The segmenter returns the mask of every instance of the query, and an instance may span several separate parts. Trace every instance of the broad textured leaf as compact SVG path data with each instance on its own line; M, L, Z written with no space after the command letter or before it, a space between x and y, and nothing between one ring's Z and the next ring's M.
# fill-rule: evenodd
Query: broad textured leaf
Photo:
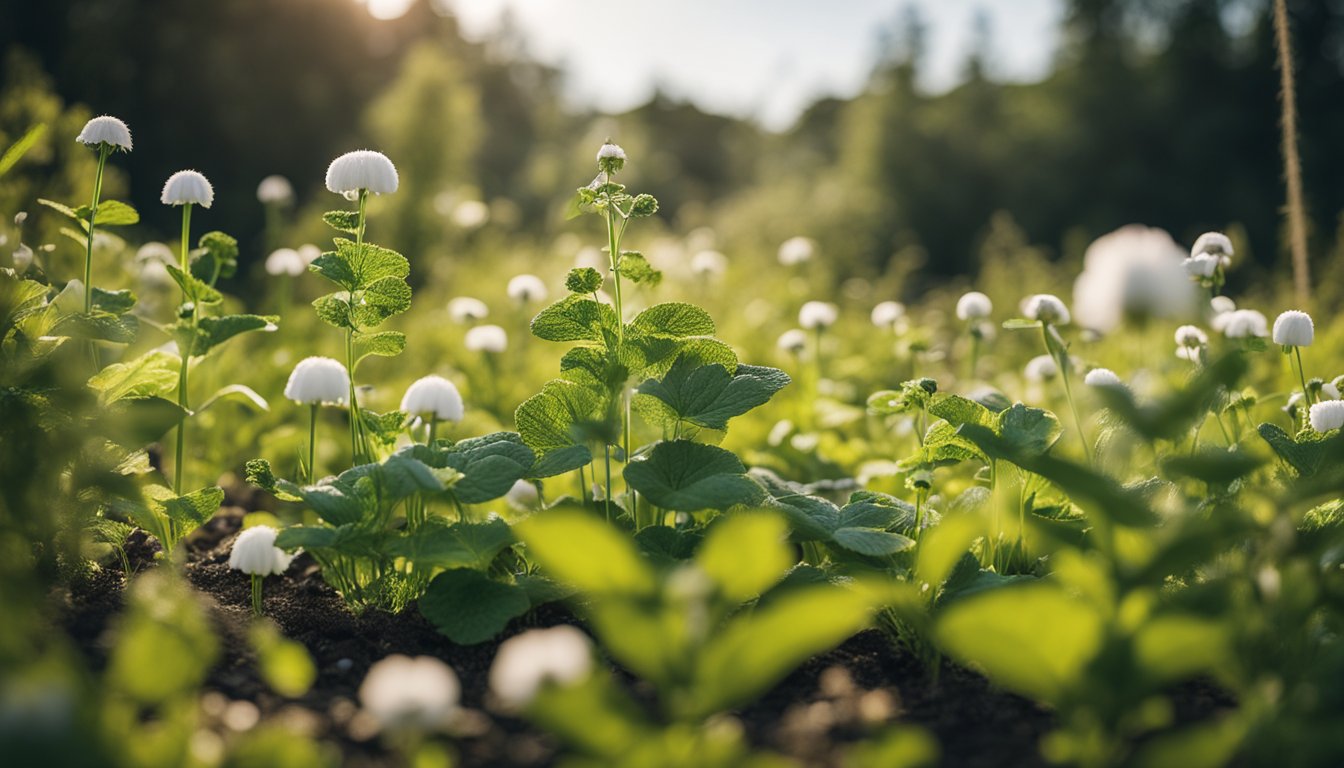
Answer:
M95 308L112 314L122 314L132 309L136 303L136 296L128 289L113 291L108 291L95 286L92 290L92 303Z
M396 331L386 331L370 334L366 334L356 337L354 344L356 366L365 358L372 355L377 356L392 357L400 354L406 347L406 334Z
M516 427L524 442L543 457L553 451L582 445L583 439L579 425L600 418L602 399L592 389L561 379L546 382L541 392L521 404L515 412Z
M788 529L783 519L772 513L738 513L719 518L710 528L696 556L696 562L718 587L720 595L730 603L741 603L758 596L782 579L794 560L786 541Z
M409 262L404 256L392 250L367 242L360 244L338 237L335 241L338 253L344 256L355 277L355 286L367 288L380 281L390 279L402 281L410 274Z
M389 276L372 281L362 290L354 292L353 307L350 312L352 319L359 329L374 327L391 317L406 311L411 305L412 292L410 287L401 277Z
M1312 433L1305 434L1305 439L1296 440L1275 424L1263 423L1258 428L1258 432L1280 458L1291 466L1297 473L1299 477L1312 477L1320 470L1327 454L1325 447L1325 439L1319 435Z
M345 255L338 252L333 251L323 253L309 264L309 270L318 274L337 284L347 291L355 290L359 287L358 278Z
M579 445L573 445L562 448L558 448L550 451L541 456L532 466L524 479L542 479L574 471L589 465L593 459L591 451L587 446Z
M662 272L654 268L641 253L634 251L623 251L618 263L618 269L622 277L634 283L647 285L651 287L657 286L661 282Z
M638 314L631 323L632 328L642 334L673 337L710 336L715 333L716 327L710 315L704 310L692 304L676 302L670 302L655 305Z
M224 499L224 491L218 487L208 487L160 502L163 512L174 521L187 524L187 530L194 529L209 520L219 508Z
M179 379L180 358L167 352L155 349L127 362L110 364L89 380L88 385L99 394L99 404L106 405L128 397L165 397L175 392Z
M829 541L833 530L840 526L840 512L838 506L826 499L810 495L803 485L784 480L768 470L755 467L747 474L765 489L767 496L765 505L784 514L792 530L792 538L796 541Z
M304 526L300 525L285 528L280 531L276 540L276 546L282 549L291 550L301 549L312 550L320 550L330 548L336 545L341 536L341 531L337 528L321 526Z
M683 421L709 429L725 430L728 420L763 404L791 381L784 371L760 366L738 365L734 374L719 364L696 367L689 357L681 356L661 381L649 380L639 386L639 393L657 400L666 406L667 415L673 423Z
M534 560L555 579L593 595L617 595L652 596L656 587L653 571L640 554L634 543L627 535L585 511L576 509L552 509L534 515L518 523L514 528L515 533L526 545L529 559Z
M694 511L706 509L724 510L737 505L749 505L764 502L766 495L762 487L745 474L745 467L734 454L719 447L689 441L679 440L658 443L645 459L633 462L624 469L624 477L631 486L656 506L675 511Z
M453 569L440 574L431 581L425 593L419 600L420 611L438 630L456 644L469 645L484 642L497 636L505 629L509 621L525 614L531 607L531 601L521 587L493 580L478 571L467 569Z
M617 329L617 319L613 308L583 295L572 294L544 309L531 321L531 332L540 339L559 342L580 341L603 342L608 334L614 336Z
M859 491L852 494L847 504L841 508L837 527L848 527L911 530L916 525L916 510L913 504L885 493L866 491Z
M1102 619L1090 605L1050 583L1034 582L1017 584L968 596L949 605L937 618L935 636L942 647L955 659L983 670L991 681L1008 689L1053 704L1060 703L1101 647Z
M222 301L222 294L193 274L184 273L180 268L172 264L168 264L164 267L182 290L187 300L202 304L216 304Z
M968 423L989 427L993 427L996 423L995 414L983 405L977 402L955 395L949 395L934 402L928 409L931 414L945 420L954 426L958 426Z
M278 481L276 487L281 491L297 496L324 521L335 526L356 523L365 516L365 502L361 497L352 494L349 489L337 484L331 478L314 485L301 487L287 481Z
M842 527L833 532L832 537L835 543L846 549L863 555L876 557L892 555L912 548L915 544L914 540L906 536L876 528Z
M218 317L203 317L198 319L197 327L203 332L195 348L191 350L191 355L197 357L207 355L213 348L239 334L252 331L273 330L279 318L275 316L262 316L250 315L229 315Z
M133 225L141 221L138 212L129 204L115 200L104 200L99 203L95 216L95 226L120 226Z
M1016 450L1026 454L1044 454L1058 438L1062 430L1058 420L1051 412L1017 403L998 415L995 429L999 436Z
M397 557L405 557L421 568L470 568L480 570L486 569L498 554L516 541L510 526L497 516L482 523L461 522L448 525L435 524L398 539L392 551Z
M56 325L54 331L57 335L64 335L76 338L98 340L126 344L133 342L137 335L139 324L137 317L130 314L114 314L95 309L92 313L66 315Z
M324 322L337 328L345 329L353 327L348 292L341 291L328 294L315 299L312 303L318 317Z
M336 230L351 234L358 233L359 219L358 211L336 210L325 212L322 217L324 222Z
M514 433L500 432L459 442L450 448L444 457L448 465L465 475L451 491L461 503L476 504L502 497L511 489L516 481L525 477L535 460L535 453Z

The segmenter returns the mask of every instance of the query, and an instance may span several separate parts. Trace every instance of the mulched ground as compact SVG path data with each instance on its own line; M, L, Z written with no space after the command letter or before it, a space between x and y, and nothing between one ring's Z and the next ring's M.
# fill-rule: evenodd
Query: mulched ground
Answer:
M274 695L258 677L245 635L251 617L249 580L227 568L228 549L241 525L243 509L230 506L189 538L186 577L206 596L224 646L222 661L209 677L202 705L219 730L247 728L259 721L277 721L340 747L346 765L358 768L397 765L358 713L357 689L370 664L390 654L433 655L451 664L463 682L463 705L471 710L461 734L454 739L462 766L543 766L555 763L557 744L521 721L491 714L485 704L487 672L499 642L463 647L449 642L413 609L396 616L374 610L355 617L322 579L313 561L302 555L285 575L265 580L265 611L289 637L306 645L320 673L312 690L298 700ZM1022 698L993 689L982 677L948 664L935 676L923 663L878 631L867 631L807 663L748 708L736 713L752 743L789 755L810 766L837 766L845 746L891 723L914 723L928 729L941 743L944 764L958 766L1040 766L1037 742L1052 726L1052 715ZM69 592L64 613L66 628L97 668L106 657L107 627L122 605L122 574L109 569ZM506 635L531 627L576 622L562 606L548 605L514 624ZM137 568L151 566L155 545L137 533L127 550ZM1184 708L1206 714L1220 705L1216 694L1184 697ZM636 698L649 698L635 685Z

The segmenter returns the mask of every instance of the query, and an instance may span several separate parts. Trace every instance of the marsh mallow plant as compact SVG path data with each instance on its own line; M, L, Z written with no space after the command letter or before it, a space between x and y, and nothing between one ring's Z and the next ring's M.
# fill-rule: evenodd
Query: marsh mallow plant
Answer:
M80 222L86 225L86 250L83 279L83 286L92 287L92 265L95 230L99 221L98 217L105 165L108 158L115 151L131 152L133 144L129 129L123 121L111 116L104 115L90 119L75 140L96 151L98 155L97 168L91 202L86 212L81 211ZM93 291L86 291L83 311L86 315L92 311ZM120 218L139 218L130 216L119 210L116 215ZM134 210L119 202L116 207L128 209L132 215ZM133 220L113 223L135 223Z
M252 607L255 615L262 614L262 582L266 575L277 575L287 570L294 557L274 545L278 534L277 529L264 525L257 525L245 529L238 535L231 549L228 564L230 569L237 570L249 575L251 581Z

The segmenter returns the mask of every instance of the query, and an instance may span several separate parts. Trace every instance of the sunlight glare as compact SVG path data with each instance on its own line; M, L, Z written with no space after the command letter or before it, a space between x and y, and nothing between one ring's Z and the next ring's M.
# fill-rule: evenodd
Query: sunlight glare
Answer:
M373 18L381 20L391 20L399 18L408 12L415 0L357 0L367 4L368 12Z

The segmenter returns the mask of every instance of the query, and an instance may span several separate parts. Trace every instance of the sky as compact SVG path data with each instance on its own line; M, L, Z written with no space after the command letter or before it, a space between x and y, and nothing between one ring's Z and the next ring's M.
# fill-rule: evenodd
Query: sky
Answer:
M955 86L971 48L976 14L984 13L990 22L993 43L989 58L993 77L1006 80L1032 80L1046 73L1055 51L1064 0L624 0L620 3L595 0L434 0L452 8L468 38L481 39L497 28L502 11L511 10L533 56L566 72L566 96L572 103L617 112L644 103L657 85L674 96L687 98L705 110L755 118L771 129L785 128L811 103L823 95L850 96L860 91L873 64L880 29L901 18L906 6L916 6L927 27L927 59L922 86L934 92ZM357 0L368 3L374 16L398 13L410 0Z

